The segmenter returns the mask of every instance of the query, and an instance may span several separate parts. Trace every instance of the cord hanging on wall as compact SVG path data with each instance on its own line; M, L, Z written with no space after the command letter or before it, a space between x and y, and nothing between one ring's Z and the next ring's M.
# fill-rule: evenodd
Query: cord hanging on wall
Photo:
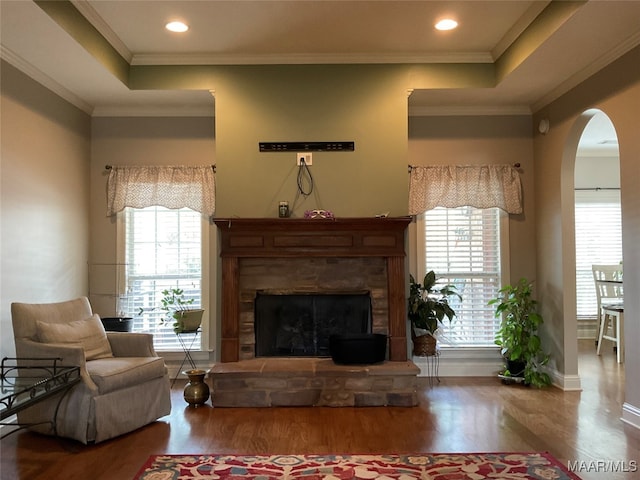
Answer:
M314 185L314 180L309 167L303 159L300 159L300 165L298 171L297 180L297 184L298 190L300 194L306 197L310 195L313 191Z

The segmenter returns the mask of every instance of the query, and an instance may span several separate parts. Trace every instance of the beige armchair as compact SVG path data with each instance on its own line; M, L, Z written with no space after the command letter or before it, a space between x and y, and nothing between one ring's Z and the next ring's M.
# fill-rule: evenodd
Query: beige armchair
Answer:
M83 443L100 442L137 429L170 413L171 407L169 377L163 359L155 354L152 334L139 333L105 332L98 316L93 314L89 301L86 297L58 303L40 304L12 303L11 310L17 358L60 357L63 365L79 366L82 380L60 399L59 394L17 414L19 423L37 424L30 429L46 434L56 433L60 436L75 439ZM55 418L55 428L50 422Z

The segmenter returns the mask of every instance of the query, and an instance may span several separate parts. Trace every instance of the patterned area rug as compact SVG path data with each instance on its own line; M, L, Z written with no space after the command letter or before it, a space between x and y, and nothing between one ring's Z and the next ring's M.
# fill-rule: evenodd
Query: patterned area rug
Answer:
M150 457L134 480L165 480L218 479L235 480L246 479L269 480L346 480L350 479L403 480L415 479L432 480L471 480L492 479L579 480L578 476L570 472L551 455L544 453L479 453L475 454L422 454L400 455L275 455L253 456L221 455L159 455Z

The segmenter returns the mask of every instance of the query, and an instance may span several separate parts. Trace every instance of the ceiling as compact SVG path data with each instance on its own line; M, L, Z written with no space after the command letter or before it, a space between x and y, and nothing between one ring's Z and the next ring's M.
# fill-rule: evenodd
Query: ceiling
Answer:
M66 3L81 12L75 19L62 21L31 0L0 0L1 57L91 115L211 115L214 103L208 91L132 91L86 48L89 41L70 34L74 23L91 24L130 66L145 65L314 64L341 63L494 64L497 80L494 87L442 88L414 90L408 99L411 115L456 114L529 114L536 111L640 43L640 0L597 0L573 2L528 1L524 0L474 1L252 0L218 1L127 0L74 0ZM435 21L448 15L460 23L455 31L437 32L433 27ZM178 18L191 26L186 34L166 32L163 25Z

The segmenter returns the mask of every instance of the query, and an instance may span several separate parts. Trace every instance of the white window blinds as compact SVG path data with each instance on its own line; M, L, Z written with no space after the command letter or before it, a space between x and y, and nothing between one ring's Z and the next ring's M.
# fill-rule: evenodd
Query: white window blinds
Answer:
M496 208L480 209L472 207L444 208L439 207L424 213L424 247L426 271L434 270L441 283L450 283L455 285L463 300L452 299L451 304L457 315L450 324L446 319L443 323L446 338L451 346L495 346L494 339L500 320L494 316L494 308L487 305L488 301L496 296L501 285L501 247L500 210Z
M126 300L127 315L134 318L134 331L152 332L154 336L154 345L157 350L179 350L180 346L176 335L173 331L172 320L161 326L160 321L165 313L159 308L163 290L174 288L183 289L186 297L194 299L193 308L202 308L202 223L200 214L187 208L172 210L161 207L150 207L142 209L125 208ZM193 345L200 349L201 341L199 333Z
M597 308L595 287L593 279L592 264L619 264L622 260L622 241L620 195L619 190L592 189L592 190L575 190L575 230L576 252L576 306L578 319L597 319Z

